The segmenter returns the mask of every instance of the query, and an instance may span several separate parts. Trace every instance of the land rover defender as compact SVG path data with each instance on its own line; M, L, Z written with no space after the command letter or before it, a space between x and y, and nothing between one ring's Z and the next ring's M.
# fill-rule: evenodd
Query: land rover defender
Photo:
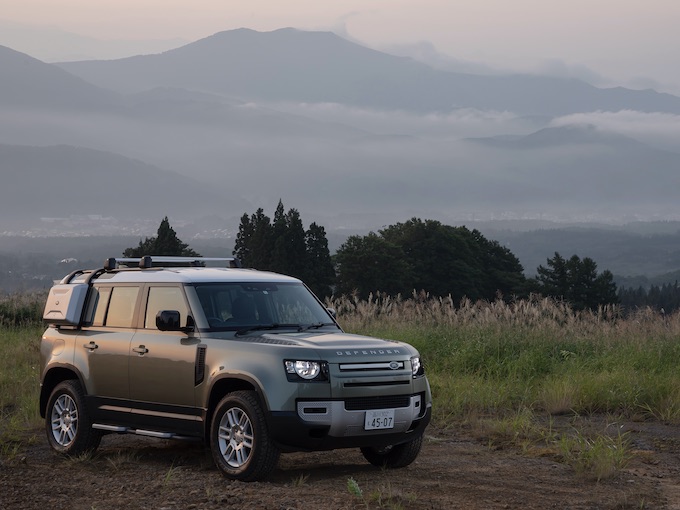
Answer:
M105 434L130 433L159 438L203 440L210 448L215 463L225 476L244 481L261 480L276 467L281 452L359 448L369 464L391 468L405 467L417 458L431 413L431 393L419 353L410 344L344 333L330 310L298 279L273 273L240 268L237 259L180 258L147 256L139 259L111 258L99 269L73 271L50 289L43 318L47 326L41 342L41 377L40 410L50 447L63 454L76 455L96 449Z

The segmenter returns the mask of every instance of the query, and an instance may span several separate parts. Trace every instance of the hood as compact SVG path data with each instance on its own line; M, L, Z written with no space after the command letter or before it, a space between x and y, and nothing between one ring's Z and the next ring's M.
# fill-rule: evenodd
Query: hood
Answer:
M347 333L330 333L311 331L297 333L268 333L248 339L255 342L295 345L320 350L321 357L329 361L338 361L353 359L369 359L377 361L382 360L405 359L418 354L415 348L403 342Z

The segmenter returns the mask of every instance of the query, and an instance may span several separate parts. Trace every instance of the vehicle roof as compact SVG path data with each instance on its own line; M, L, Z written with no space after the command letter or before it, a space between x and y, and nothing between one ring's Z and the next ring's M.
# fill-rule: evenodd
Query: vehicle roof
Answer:
M300 283L299 279L276 273L250 269L232 268L198 267L178 267L174 268L165 267L159 268L120 270L103 273L95 281L104 282L102 281L121 283L170 283L177 282L186 284L195 283L261 282Z

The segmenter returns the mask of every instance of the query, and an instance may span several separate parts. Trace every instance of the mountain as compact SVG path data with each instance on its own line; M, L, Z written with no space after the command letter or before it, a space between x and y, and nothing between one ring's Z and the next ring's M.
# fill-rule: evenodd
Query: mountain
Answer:
M504 155L508 163L500 164L503 171L495 175L502 180L504 193L525 197L534 197L535 202L552 203L554 207L582 206L591 210L596 209L613 214L625 214L625 209L632 210L634 204L652 214L674 209L675 198L680 187L680 154L652 148L638 141L622 135L601 131L592 126L569 126L545 128L525 136L478 139L470 139L469 142Z
M665 233L645 234L636 232L628 225L616 227L595 224L576 226L562 226L555 224L540 229L522 232L496 227L479 227L486 237L494 239L511 250L520 260L527 275L535 275L538 265L547 266L547 258L552 258L556 251L566 259L575 254L581 257L590 257L597 263L598 271L609 269L620 280L625 281L625 277L644 274L649 276L666 275L663 279L656 281L659 285L674 281L670 273L677 270L680 259L680 224L671 221L668 225L675 230ZM630 282L625 282L626 286L637 286Z
M326 32L309 32L287 29L265 32L239 29L218 33L190 44L155 55L136 56L117 60L66 62L58 64L61 68L94 84L122 92L137 92L160 86L184 88L220 94L246 101L336 103L366 108L423 112L448 112L458 108L475 108L483 110L510 111L524 115L558 115L599 110L616 111L627 109L649 112L680 113L680 98L650 90L639 91L622 88L600 89L578 80L528 75L491 76L439 71L409 58L395 56L369 49Z
M116 108L120 101L120 95L93 85L51 64L47 64L27 55L0 45L0 66L2 73L0 80L0 106L13 109L28 108L35 111L40 109L59 110L98 111Z
M188 218L196 218L212 212L235 213L246 210L247 204L228 190L215 190L190 178L165 171L153 166L112 153L69 146L39 147L0 145L0 179L6 184L0 187L0 214L4 225L16 218L24 222L28 219L38 220L43 217L58 218L89 215L130 222L148 218L157 224L165 215Z
M0 44L28 54L44 62L71 60L109 59L120 58L140 54L156 53L187 44L188 41L177 38L168 40L148 39L127 40L105 39L84 36L47 26L18 23L0 19Z
M443 114L417 113L437 106L438 95L427 90L473 96L480 106L510 104L503 97L522 98L531 108L589 106L582 98L588 96L595 110L604 110L617 95L576 81L530 77L477 76L435 70L411 60L369 50L330 34L287 29L264 33L247 30L227 31L165 53L104 62L76 62L57 67L9 50L0 51L0 68L12 71L0 77L0 176L5 178L0 205L0 219L58 217L74 214L112 215L129 212L131 218L173 216L189 221L201 215L230 217L261 208L274 208L279 199L327 228L376 228L415 216L451 223L491 218L594 219L611 221L680 217L678 202L680 156L615 133L581 125L554 127L547 112L530 118L506 112L466 110ZM109 92L69 73L100 72L99 82L137 92ZM675 101L672 96L626 91L634 98ZM515 79L519 85L501 93L497 87ZM444 84L457 83L478 83L478 87L451 88ZM635 118L650 122L660 116L636 114ZM394 110L363 109L356 105L376 105ZM314 103L318 101L344 101L348 104ZM551 102L547 95L565 93Z

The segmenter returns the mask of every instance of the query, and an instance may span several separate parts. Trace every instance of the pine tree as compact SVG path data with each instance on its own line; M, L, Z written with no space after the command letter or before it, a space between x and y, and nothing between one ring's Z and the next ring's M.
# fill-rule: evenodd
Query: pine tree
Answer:
M269 217L265 215L262 208L258 208L256 212L249 217L245 212L241 219L233 253L241 262L244 267L249 267L261 270L271 270L271 264L273 247L272 226Z
M332 295L332 287L335 281L335 274L324 227L312 222L305 235L307 275L305 281L314 293L318 296L322 298Z
M323 297L330 294L335 277L324 229L313 223L309 231L305 231L300 214L297 209L291 208L286 213L282 200L279 200L272 223L260 207L250 218L246 213L242 216L235 244L234 253L241 261L244 266L264 270L269 270L299 278L309 285L316 294Z
M127 248L123 253L123 257L131 257L135 258L147 255L170 256L201 257L200 255L179 239L176 234L175 230L171 227L167 215L162 221L157 231L157 235L140 242L136 248Z
M595 309L600 305L619 303L617 292L612 273L606 270L598 275L596 262L592 259L587 257L582 259L575 254L567 261L556 251L554 257L547 259L547 267L541 266L537 267L536 289L544 295L563 299L568 302L577 310Z

